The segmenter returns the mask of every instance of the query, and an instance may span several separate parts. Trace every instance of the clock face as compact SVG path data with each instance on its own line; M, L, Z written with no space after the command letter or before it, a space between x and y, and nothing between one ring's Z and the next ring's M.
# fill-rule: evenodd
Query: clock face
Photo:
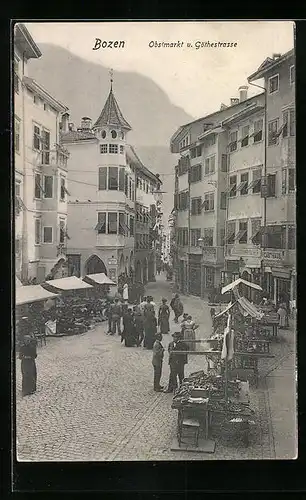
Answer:
M106 136L106 132L104 129L101 133L101 137L104 139Z

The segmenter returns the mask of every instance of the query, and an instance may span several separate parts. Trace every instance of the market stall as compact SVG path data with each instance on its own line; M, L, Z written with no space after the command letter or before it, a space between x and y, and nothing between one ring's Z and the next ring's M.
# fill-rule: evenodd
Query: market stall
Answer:
M19 340L19 333L18 328L19 320L23 317L27 317L29 318L33 333L40 342L45 342L45 322L43 312L46 301L57 298L58 294L50 291L48 291L39 285L29 285L25 286L21 285L16 288L16 295L15 299L16 307L17 342L17 345Z
M239 279L223 288L222 293L230 293L231 300L224 310L215 315L213 333L208 339L197 339L194 343L205 343L208 347L201 350L178 351L182 354L204 355L207 361L207 373L201 372L192 375L185 380L173 398L172 408L178 409L178 417L177 438L172 448L174 450L182 448L182 430L184 426L188 428L188 420L192 429L196 429L194 447L188 441L185 449L197 451L213 452L214 446L210 439L212 428L217 425L223 434L232 433L236 439L240 437L247 446L249 441L250 424L255 422L255 411L250 407L248 378L241 376L241 369L251 369L258 384L258 360L263 357L268 358L274 357L270 352L270 342L256 336L256 330L253 323L261 320L264 314L238 292L241 284L261 290L258 285ZM184 343L188 343L188 339L184 339Z
M74 276L47 281L41 285L51 291L61 291L61 298L57 301L56 308L50 311L47 323L47 330L49 335L53 334L60 335L70 335L83 333L91 329L96 322L101 319L95 315L94 306L96 300L87 293L93 289L92 285L86 283L82 280Z

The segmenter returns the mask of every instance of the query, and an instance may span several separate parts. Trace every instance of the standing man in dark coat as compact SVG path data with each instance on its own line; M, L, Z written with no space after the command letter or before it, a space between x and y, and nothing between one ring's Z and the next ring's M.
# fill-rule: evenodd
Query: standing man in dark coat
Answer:
M114 302L111 306L111 311L110 309L111 314L112 326L112 333L110 334L114 335L116 332L116 328L117 330L119 335L121 335L121 325L120 327L122 312L122 308L117 297Z
M160 385L160 381L162 372L162 366L164 354L164 348L161 342L162 340L162 334L158 333L157 335L156 333L156 339L153 346L153 353L152 362L154 370L154 391L157 392L162 392L164 388Z
M35 360L37 357L37 344L36 340L34 336L30 334L30 326L28 318L22 318L18 326L19 326L21 336L21 340L19 348L19 358L21 361L22 385L22 396L30 395L36 392L37 376L36 364Z
M180 332L175 332L171 335L173 336L173 341L169 343L168 349L169 355L169 361L170 371L168 387L165 392L170 393L174 392L178 386L178 380L180 385L184 378L184 367L188 361L187 354L179 354L179 351L187 351L188 347L186 343L182 340L184 335Z

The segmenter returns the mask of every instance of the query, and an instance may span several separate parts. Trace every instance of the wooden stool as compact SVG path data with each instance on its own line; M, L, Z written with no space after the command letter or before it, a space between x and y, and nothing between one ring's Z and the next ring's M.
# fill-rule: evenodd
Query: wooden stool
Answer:
M195 445L197 448L198 444L200 429L200 421L196 418L189 416L185 412L184 410L180 410L178 416L178 432L177 434L179 446L181 446L182 440L183 437L186 437L186 435L184 436L184 430L192 430L194 431L194 435Z

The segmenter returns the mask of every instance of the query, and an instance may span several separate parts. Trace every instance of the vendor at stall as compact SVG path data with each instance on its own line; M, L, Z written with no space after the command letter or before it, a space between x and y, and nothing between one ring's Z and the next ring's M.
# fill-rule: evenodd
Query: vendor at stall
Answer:
M183 336L181 332L175 332L172 334L173 340L169 344L168 348L170 373L169 378L168 389L164 392L170 393L174 392L178 386L178 381L181 385L184 378L184 369L185 365L188 361L187 354L180 354L179 351L188 351L188 346L183 340Z

